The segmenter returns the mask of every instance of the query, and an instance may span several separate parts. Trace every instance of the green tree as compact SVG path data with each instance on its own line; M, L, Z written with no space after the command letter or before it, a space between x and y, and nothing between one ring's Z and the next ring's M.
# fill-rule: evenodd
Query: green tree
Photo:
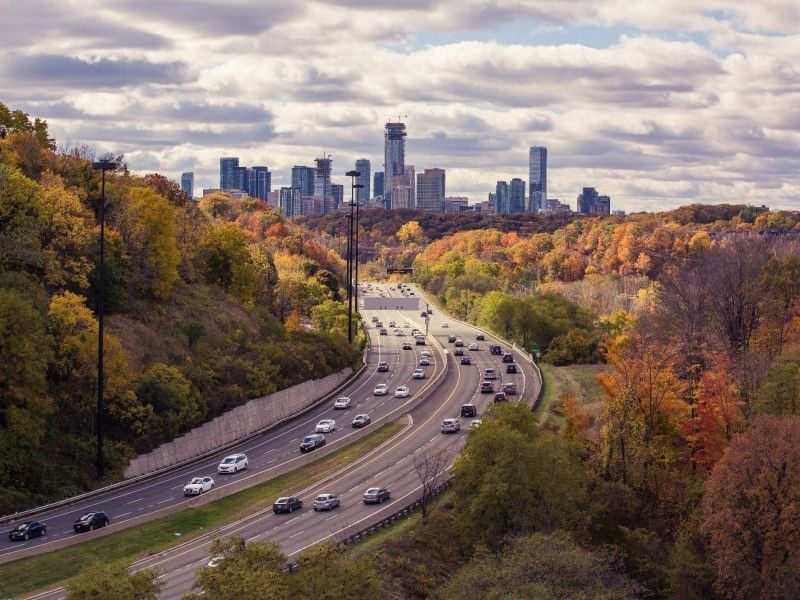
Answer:
M39 216L38 187L36 183L26 177L18 170L7 165L0 164L0 270L19 270L40 271L44 265L39 232Z
M336 300L326 299L311 309L312 322L317 330L324 333L346 335L347 330L348 316L347 305Z
M106 227L105 232L104 265L104 312L108 314L120 313L125 311L128 303L128 286L130 275L130 260L121 234L116 230ZM89 276L89 285L88 296L89 304L96 312L98 308L99 284L99 227L95 229L96 237L90 251L93 262L93 268Z
M331 542L323 542L303 552L298 559L298 569L291 580L292 598L304 598L318 600L337 600L345 598L377 598L382 596L383 585L378 573L378 569L375 559L365 556L356 561L346 557L343 548Z
M95 563L81 572L80 576L74 578L67 586L67 600L96 600L100 598L104 600L155 600L164 584L158 580L158 574L154 570L129 571L129 565L118 563L109 564L101 563Z
M165 365L161 363L153 363L140 377L136 386L136 395L140 403L145 406L150 405L161 424L162 437L169 439L189 428L200 421L204 411L197 391L192 384L177 367Z
M782 355L772 364L756 394L756 398L752 404L752 411L757 414L762 413L777 415L800 415L800 352L796 351Z
M235 223L223 223L209 228L205 233L201 242L200 254L204 267L206 282L219 285L236 297L246 302L253 302L259 291L259 270L256 265L251 254L246 235Z

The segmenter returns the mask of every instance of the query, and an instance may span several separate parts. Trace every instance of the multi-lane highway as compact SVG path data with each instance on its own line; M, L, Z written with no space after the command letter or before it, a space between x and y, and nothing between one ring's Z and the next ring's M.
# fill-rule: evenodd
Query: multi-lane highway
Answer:
M352 465L305 490L285 490L285 494L298 494L304 501L303 510L287 515L274 515L270 507L206 535L136 563L135 568L156 568L165 582L162 598L178 598L191 589L196 569L207 563L210 542L216 537L236 534L250 541L276 540L290 557L324 539L358 530L384 517L419 497L421 484L414 468L413 453L431 448L445 449L452 462L472 420L465 417L459 434L441 434L442 419L458 417L461 405L470 401L478 407L478 417L493 400L493 395L478 392L486 368L494 368L498 375L496 389L509 380L516 384L518 395L508 400L532 403L538 392L540 383L533 367L521 357L515 357L519 373L508 374L500 356L490 354L488 346L497 340L475 341L480 331L440 315L436 309L430 317L428 347L431 351L431 366L425 366L426 379L411 379L412 372L419 365L421 347L414 344L410 333L412 328L426 329L419 311L380 310L362 311L371 343L366 373L341 393L353 400L349 410L334 410L332 402L223 454L132 487L93 498L90 502L37 516L49 524L48 537L29 543L46 543L54 537L72 535L71 522L79 513L100 509L107 511L115 523L159 508L168 503L187 503L182 494L183 485L194 475L212 474L219 486L266 469L286 472L299 455L299 442L321 418L334 418L338 429L325 437L330 440L343 436L364 436L364 430L351 430L350 423L354 414L369 413L374 420L404 404L410 407L405 421L411 424L391 440ZM217 475L215 469L222 455L245 452L251 465L248 471L232 476ZM342 505L330 512L316 513L310 508L314 497L322 492L339 495ZM379 505L364 505L360 497L369 486L384 486L391 491L391 500ZM464 340L464 354L471 357L471 365L462 365L458 357L452 357L453 344L448 342L448 335ZM446 380L422 403L413 402L444 368ZM400 296L397 286L374 285L366 293ZM411 388L411 397L404 399L393 398L392 391L401 384ZM388 383L390 395L377 397L372 394L375 384ZM389 335L381 335L370 317L378 315ZM53 590L36 598L63 598L63 590ZM375 371L379 361L389 362L390 370L386 374ZM393 319L403 335L396 335L388 325ZM8 552L19 546L4 542L0 550ZM411 341L411 349L403 350L402 343ZM468 350L469 344L477 342L478 350Z

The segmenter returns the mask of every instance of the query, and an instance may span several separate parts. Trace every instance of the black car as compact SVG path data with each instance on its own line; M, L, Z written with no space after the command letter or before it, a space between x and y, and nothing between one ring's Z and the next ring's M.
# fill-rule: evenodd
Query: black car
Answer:
M102 510L97 512L91 512L83 515L73 523L73 528L76 533L93 530L100 527L105 527L110 523L109 518Z
M485 338L483 334L477 334L476 336L476 340L479 341L484 341Z
M455 339L454 342L455 347L463 347L464 345L463 341L460 339Z
M360 414L356 415L352 422L352 428L361 428L371 423L371 420L368 414Z
M471 358L468 356L462 356L460 360L461 365L471 365Z
M389 367L387 362L379 362L377 370L379 372L387 372L389 371Z
M477 411L475 405L471 403L462 405L460 413L461 417L465 418L474 417L477 415Z
M513 363L514 361L514 357L512 353L507 352L503 354L502 358L502 362L505 363Z
M518 372L517 367L515 363L511 363L506 365L506 373L510 374L514 374Z
M294 496L287 497L279 497L273 504L273 511L275 514L284 513L290 513L297 509L301 509L303 505L302 500Z
M9 532L8 537L10 541L21 540L27 540L32 537L43 536L46 534L46 524L36 521L22 523Z
M495 344L491 344L493 345L490 345L490 351L492 355L500 355L502 354L502 350L500 346Z
M495 403L499 402L503 402L507 401L506 394L502 392L497 392L494 397L494 401Z
M312 451L325 445L326 441L324 436L321 434L312 434L304 437L301 443L300 448L301 452L307 452Z
M483 394L494 393L494 387L492 383L488 381L483 381L480 386L480 393Z
M455 348L453 352L454 356L462 356L464 355L464 351L463 348Z
M432 309L428 309L427 312L428 315L432 315L433 313Z
M456 340L456 336L452 335L449 335L448 338L448 343L454 343Z
M386 329L384 327L382 330L381 328L379 334L382 336L388 335L388 333Z
M421 317L426 317L427 315L428 314L424 311L423 310L420 314Z

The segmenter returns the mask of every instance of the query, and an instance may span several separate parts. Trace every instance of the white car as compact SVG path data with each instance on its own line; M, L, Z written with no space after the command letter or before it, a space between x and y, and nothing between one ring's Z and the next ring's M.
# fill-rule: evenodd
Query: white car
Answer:
M339 410L348 409L351 405L351 399L348 397L341 397L337 398L334 404L334 409Z
M424 369L420 368L416 368L413 372L412 377L414 379L424 379L425 377L425 373Z
M447 418L442 423L441 431L443 434L448 433L454 433L460 431L460 420L455 418Z
M449 328L449 324L447 322L443 322L445 323L442 323L441 327L444 328Z
M431 354L429 349L427 348L425 348L421 350L420 355L421 357L425 357L430 358Z
M470 428L473 429L474 429L480 426L482 422L481 419L475 419L470 422Z
M329 510L340 506L340 500L335 494L320 494L315 498L313 506L314 511Z
M373 394L376 396L384 396L388 394L388 385L383 383L382 384L378 384L374 389Z
M199 495L214 489L214 481L209 475L204 477L194 477L184 488L184 495L188 496Z
M213 557L212 557L206 565L210 568L215 568L217 567L224 561L225 557L224 555L218 555Z
M430 363L430 358L427 356L421 356L419 363L420 366L430 366L431 362Z
M315 430L316 433L330 433L336 429L336 422L332 419L322 419L317 423Z
M401 329L398 328L394 330L394 334L397 336L403 336L403 333Z
M474 351L480 350L479 349L479 347L477 343L474 342L469 344L469 350Z
M218 473L235 473L241 470L246 470L248 467L248 460L245 454L237 454L233 455L229 455L222 460L218 466Z
M404 398L409 396L410 392L409 388L406 386L401 386L397 388L396 389L394 393L394 397L399 398Z

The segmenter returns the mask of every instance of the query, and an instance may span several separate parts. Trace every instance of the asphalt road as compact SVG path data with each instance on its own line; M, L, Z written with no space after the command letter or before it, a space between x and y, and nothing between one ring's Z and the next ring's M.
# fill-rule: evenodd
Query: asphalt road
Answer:
M197 568L209 562L209 545L216 536L239 535L250 541L276 540L290 557L325 538L345 536L385 517L420 497L421 482L415 472L413 453L444 448L451 464L465 439L471 419L463 419L459 434L441 434L441 423L444 418L459 417L460 405L472 401L478 407L478 418L493 400L493 394L479 394L484 368L493 367L498 372L495 388L510 380L517 384L518 395L508 399L532 404L538 392L538 380L531 365L518 356L516 362L520 373L507 375L501 357L489 354L488 346L493 340L478 342L479 350L470 352L467 347L480 331L442 317L436 309L429 322L429 331L446 350L444 357L432 347L433 365L424 368L428 376L425 380L411 380L411 372L417 367L421 347L414 345L412 351L400 349L403 341L414 341L409 335L413 326L425 331L419 311L376 311L387 328L390 319L403 329L404 336L380 336L370 320L373 313L363 312L374 349L368 358L368 370L342 394L353 398L353 407L346 411L333 411L332 403L224 454L246 452L250 461L250 471L284 465L290 469L292 459L298 456L301 436L313 431L315 423L322 418L336 418L338 430L326 436L329 440L355 431L350 429L352 415L368 411L374 418L413 398L414 393L431 380L435 369L448 368L446 381L437 392L408 413L411 424L398 436L338 473L304 490L286 490L285 494L298 494L305 502L302 510L288 515L274 515L269 507L209 534L138 562L133 567L156 569L165 583L161 598L178 598L191 589ZM219 457L95 500L89 505L43 516L50 529L48 536L71 535L71 520L79 513L96 508L106 510L115 521L160 508L166 502L185 502L181 490L191 476L212 473L219 487L233 477L215 474ZM320 493L336 493L341 499L341 507L330 512L315 513L312 508L313 498ZM392 499L380 505L365 505L360 500L365 489L372 486L388 487ZM449 334L462 338L473 365L461 365L457 357L447 357L454 347L446 341ZM395 399L391 393L397 385L408 385L412 389L411 399ZM373 397L372 390L377 383L389 383L390 396ZM373 286L374 294L399 295L396 287ZM35 596L38 600L64 597L64 590L56 590ZM390 373L376 373L375 367L380 359L390 362ZM3 551L15 547L4 541Z

